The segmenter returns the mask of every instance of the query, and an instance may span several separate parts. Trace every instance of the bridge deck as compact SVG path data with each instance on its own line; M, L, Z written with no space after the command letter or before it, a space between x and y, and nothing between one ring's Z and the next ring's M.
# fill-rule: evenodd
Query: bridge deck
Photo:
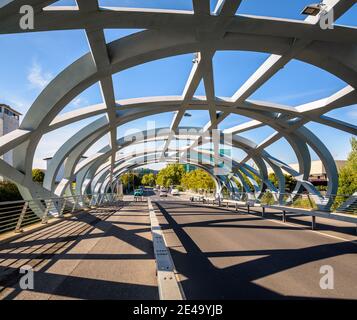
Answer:
M232 210L210 206L194 205L186 201L156 198L157 214L178 273L187 299L265 299L340 298L357 299L357 243L351 241L357 237L349 234L346 240L329 234L316 232L288 223L262 218L258 215L249 214L241 209L239 214ZM334 271L334 289L321 289L320 282L322 275L319 269L324 266L331 266Z
M0 298L7 299L158 299L158 293L155 266L147 204L143 203L131 203L121 208L106 208L75 216L42 230L20 238L11 242L0 245ZM18 286L20 275L19 268L24 265L32 266L35 272L34 281L34 290L22 291Z
M339 222L335 230L325 230L328 226L319 218L321 231L313 232L304 226L300 227L293 221L304 222L306 217L289 217L289 224L274 220L274 214L266 212L270 219L262 219L259 214L216 207L197 205L176 197L160 198L154 195L152 201L185 295L189 299L229 299L344 298L357 299L357 244L355 234L345 234L345 222ZM148 206L146 202L127 202L123 208L104 208L65 219L59 223L27 235L0 246L0 298L5 299L159 299ZM19 287L19 267L29 264L35 271L35 289L30 291L22 291ZM327 290L320 287L321 274L319 269L324 266L331 266L334 271L334 288Z

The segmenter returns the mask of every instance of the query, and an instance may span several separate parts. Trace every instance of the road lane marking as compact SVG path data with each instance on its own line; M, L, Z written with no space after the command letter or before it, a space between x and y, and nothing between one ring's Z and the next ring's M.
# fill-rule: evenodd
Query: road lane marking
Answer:
M319 234L323 236L329 237L332 238L346 242L350 242L356 245L357 245L357 241L355 240L351 240L344 238L332 235L319 231L308 229L302 227L293 223L288 222L284 222L272 219L264 218L261 219L263 219L274 222L284 225L289 225L296 228L306 231L308 231Z
M169 250L167 247L163 232L160 226L154 209L151 202L151 198L148 198L148 202L149 212L153 242L155 256L157 269L157 277L159 292L160 300L184 300L186 299L182 288L177 278L176 273L175 267Z
M346 242L349 242L355 245L357 245L357 240L351 240L341 237L325 233L320 231L308 229L300 226L297 224L296 224L289 222L284 222L277 220L265 217L261 217L260 215L260 218L265 220L270 221L284 225L288 225L305 231L309 231L323 236ZM217 207L220 209L224 209L225 211L229 211L233 213L237 211L233 210L229 209L231 208L225 208ZM215 208L213 207L202 204L208 208ZM249 215L256 216L250 213L244 213ZM257 213L259 212L254 211Z

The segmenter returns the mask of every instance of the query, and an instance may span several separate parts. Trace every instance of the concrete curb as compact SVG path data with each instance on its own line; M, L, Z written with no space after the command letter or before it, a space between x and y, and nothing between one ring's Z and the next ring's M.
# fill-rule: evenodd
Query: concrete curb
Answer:
M153 207L150 198L148 198L148 204L153 242L157 271L157 279L158 283L159 293L160 300L186 300L184 293L180 284L177 278L174 264L169 250L166 245L165 239L162 230L160 226Z

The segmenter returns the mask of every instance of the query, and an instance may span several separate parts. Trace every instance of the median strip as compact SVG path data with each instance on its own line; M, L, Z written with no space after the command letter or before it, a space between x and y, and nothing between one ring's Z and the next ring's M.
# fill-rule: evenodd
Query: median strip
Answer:
M156 261L157 273L157 279L158 283L159 293L160 300L184 300L185 296L176 276L175 268L169 249L167 248L163 233L158 221L156 214L151 202L151 198L148 198L148 204L151 227L152 236L153 240L154 252Z

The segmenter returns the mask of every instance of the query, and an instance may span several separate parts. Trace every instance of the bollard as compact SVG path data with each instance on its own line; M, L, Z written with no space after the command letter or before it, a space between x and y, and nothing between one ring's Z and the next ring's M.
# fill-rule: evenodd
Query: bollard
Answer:
M250 213L250 205L248 203L247 207L247 211L249 215Z
M229 204L227 200L226 207L227 208L229 208Z
M235 205L235 211L238 211L238 206L236 202Z
M21 224L22 224L24 218L27 211L28 205L30 203L26 202L25 202L22 209L21 213L17 222L17 224L15 230L16 233L19 233L23 231L21 228Z
M286 212L287 211L283 210L282 221L285 222L286 222Z
M262 217L264 217L265 213L265 207L263 205L262 210Z
M312 230L315 230L316 228L316 216L312 216L312 221L311 226Z

